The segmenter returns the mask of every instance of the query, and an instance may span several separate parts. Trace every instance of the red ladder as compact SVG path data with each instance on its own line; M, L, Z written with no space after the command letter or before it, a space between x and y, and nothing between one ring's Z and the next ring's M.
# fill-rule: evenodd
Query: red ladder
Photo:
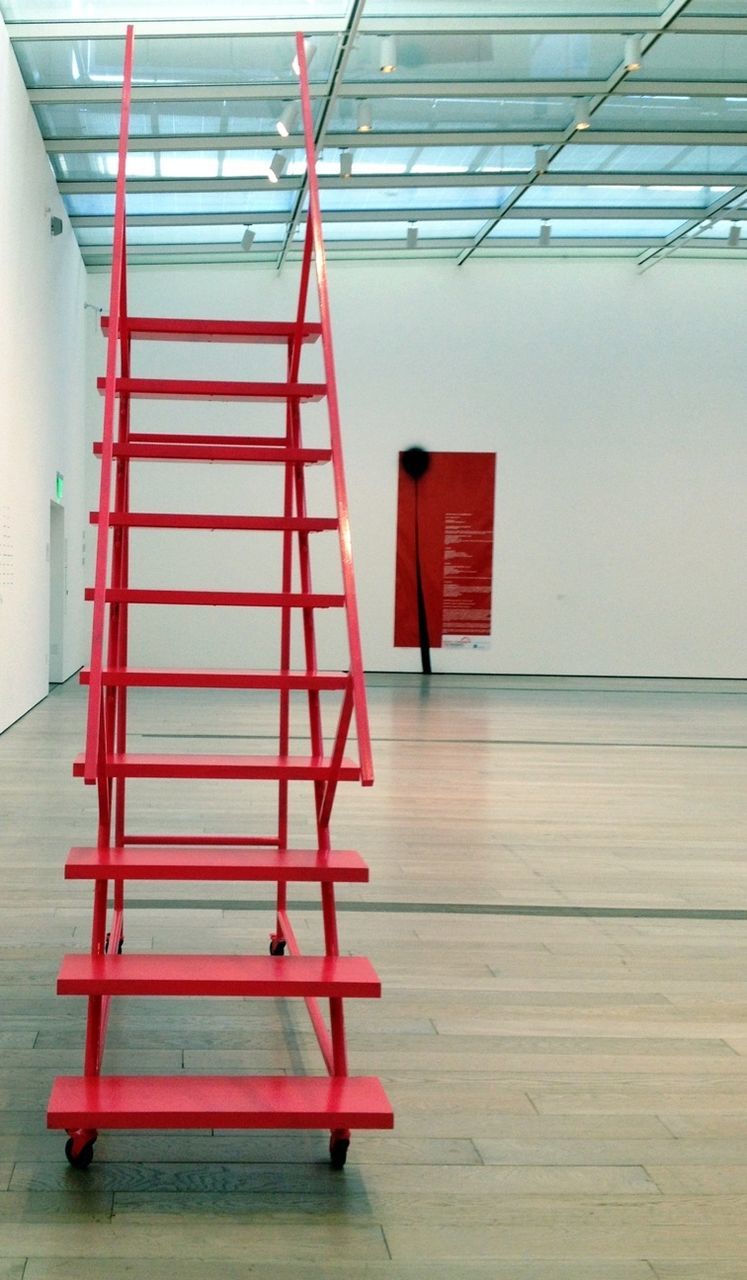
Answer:
M93 601L91 662L80 678L88 687L87 744L73 771L98 789L99 824L96 847L71 849L64 875L94 885L91 954L65 956L58 980L58 994L87 996L87 1024L83 1075L56 1079L48 1107L48 1126L67 1130L66 1155L75 1167L87 1167L100 1128L329 1128L332 1165L344 1166L351 1128L392 1128L393 1111L378 1079L348 1076L343 999L379 997L379 980L367 959L340 955L334 884L367 882L368 870L358 852L331 848L330 822L337 786L342 780L371 785L373 777L349 527L305 46L301 34L296 37L307 164L309 204L296 318L289 322L196 320L128 316L126 280L125 178L134 46L132 26L127 29L109 316L101 322L108 336L106 376L98 381L104 399L99 508L90 518L97 526L95 585L85 596ZM110 999L118 995L304 997L328 1076L155 1077L103 1075L102 1064ZM153 880L271 882L276 885L276 916L268 956L122 954L125 883ZM138 754L128 750L127 697L132 688L276 690L279 708L277 753L269 756ZM280 670L160 670L128 666L130 608L156 604L280 610ZM144 590L130 584L130 531L161 528L247 530L282 534L282 567L279 591ZM277 784L277 827L271 835L156 835L130 832L126 821L129 778L274 780ZM151 461L268 464L283 467L283 512L279 516L167 513L130 509L130 468ZM148 379L131 376L132 343L156 341L283 344L287 352L287 376L283 382ZM284 435L256 436L134 432L130 428L130 404L134 397L279 402L285 405ZM325 954L302 957L287 911L287 885L294 881L320 884ZM349 670L335 673L318 669L314 614L320 609L343 610L350 658ZM340 543L342 593L316 593L312 587L311 542L316 533L335 530ZM312 782L317 847L289 848L289 783ZM307 513L305 469L310 464L332 465L336 515L322 518ZM328 402L329 448L303 447L300 404L320 397ZM290 694L307 694L309 754L290 755ZM325 382L300 381L302 349L321 339ZM320 694L337 693L341 702L335 732L325 746ZM292 617L301 615L304 667L292 668ZM317 282L320 323L305 319L313 262ZM344 755L352 722L357 736L357 759ZM329 1027L317 1002L329 1000Z

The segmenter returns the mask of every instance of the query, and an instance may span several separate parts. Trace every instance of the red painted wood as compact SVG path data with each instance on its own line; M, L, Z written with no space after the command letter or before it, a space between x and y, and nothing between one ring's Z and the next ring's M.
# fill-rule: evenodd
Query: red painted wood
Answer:
M191 1076L157 1077L98 1076L88 1077L58 1077L54 1082L47 1113L48 1128L72 1129L80 1127L101 1129L200 1128L349 1128L392 1129L393 1111L379 1080L373 1077L271 1077Z
M350 683L348 673L323 673L249 671L233 670L194 670L124 669L113 668L102 671L103 686L116 687L160 687L301 690L342 690ZM80 673L80 683L86 685L89 680L89 670L84 668Z
M126 36L114 214L112 271L110 289L109 310L112 321L107 341L106 376L100 380L104 389L103 445L100 475L98 508L103 514L98 530L94 578L96 591L92 619L90 664L92 673L87 709L85 754L86 758L85 781L92 785L96 778L102 716L102 691L100 673L104 660L104 645L107 620L104 599L110 546L108 516L111 505L115 403L118 350L123 371L128 360L127 345L122 339L121 330L127 316L126 269L126 168L134 52L134 28L130 23L126 30Z
M242 445L284 448L287 442L283 436L272 435L266 436L234 434L210 434L171 432L133 432L128 433L129 443L176 443L222 445Z
M309 84L305 42L302 31L296 37L302 113L307 166L308 206L307 236L312 237L317 284L333 463L334 486L340 523L339 534L343 581L346 600L346 617L354 695L354 710L363 785L372 785L374 778L360 634L360 629L353 563L348 501L343 460L341 426L333 348L326 259L316 162L315 134Z
M168 379L116 378L115 395L127 395L131 398L164 399L210 399L229 401L249 399L262 401L319 400L326 394L326 385L321 383L291 383L268 381L233 381ZM106 389L106 379L99 378L96 385L101 392Z
M284 343L298 334L296 322L203 320L199 319L144 317L128 317L127 330L130 337L137 340L269 343ZM301 339L304 343L317 341L322 327L317 323L305 323L300 334ZM101 319L102 330L107 334L109 326L109 317L105 315Z
M368 868L358 852L350 850L336 850L324 855L315 850L240 847L203 848L192 846L147 847L138 845L111 849L77 847L70 850L65 866L65 879L79 879L192 881L315 882L366 883L369 878Z
M378 998L381 994L381 983L367 958L343 956L253 956L188 954L184 955L138 954L107 955L72 954L63 958L57 981L57 994L62 995L106 995L216 997L319 997Z
M274 757L268 756L120 754L108 754L101 765L107 778L166 778L284 780L293 781L311 780L322 781L330 778L331 764L327 757L299 756ZM342 781L357 781L361 775L358 764L345 758L339 776ZM79 755L74 762L73 776L83 776L83 757Z
M109 588L104 595L108 603L150 605L189 606L257 607L330 608L340 608L344 603L344 597L340 595L305 593L228 592L185 590L157 590L129 588ZM86 588L85 600L93 600L93 588Z
M216 529L278 532L314 532L331 531L337 528L337 518L252 516L125 512L112 514L108 520L112 527ZM89 517L92 524L98 523L98 512L91 512Z
M329 450L263 448L239 445L189 444L114 444L113 457L147 461L236 462L271 465L291 465L295 464L314 465L328 462L332 456ZM96 455L101 452L101 443L94 443L93 450Z
M195 835L184 833L177 834L155 833L128 833L122 838L121 845L136 846L198 846L215 848L220 847L243 847L280 848L280 841L273 835L247 835L216 833L202 833Z
M392 1127L391 1109L378 1081L348 1081L342 999L350 995L379 995L379 983L367 960L339 956L334 883L366 881L368 868L354 851L332 851L329 822L337 781L372 779L335 379L305 51L298 36L311 205L294 323L127 318L124 192L126 128L120 138L115 269L118 293L109 325L105 420L98 541L92 661L84 679L91 691L85 761L78 759L74 772L98 783L98 847L71 851L66 878L92 881L94 904L91 954L66 959L60 977L60 991L89 997L84 1078L56 1082L49 1122L66 1128L186 1126L305 1127L314 1124L346 1134L350 1127ZM305 998L332 1080L188 1078L98 1079L110 997L123 994L299 996ZM286 939L290 954L282 957L116 955L126 879L271 881L277 886L276 941ZM279 730L273 756L128 754L127 697L133 687L255 688L279 691ZM277 672L128 669L128 606L152 604L279 607L281 642ZM283 533L282 579L276 592L130 589L130 528L269 529ZM129 835L125 801L129 778L259 779L277 782L277 827L268 835ZM284 464L284 501L275 516L129 512L131 462L148 459ZM131 378L131 340L277 342L287 347L284 381L233 381ZM268 400L284 405L284 434L266 436L130 432L130 401L133 397ZM297 880L320 883L324 929L324 957L301 957L287 912L287 884ZM314 609L345 606L351 663L350 674L318 671ZM344 595L313 592L309 534L322 529L338 530ZM288 787L297 780L312 780L316 849L288 850ZM308 517L304 464L332 460L337 519ZM300 400L329 395L331 450L303 449ZM309 755L290 756L290 691L308 693ZM300 381L303 342L323 338L324 381ZM322 732L321 691L345 690L336 733L326 744ZM312 260L316 260L321 324L305 321ZM343 757L353 703L358 729L360 764ZM110 880L114 886L114 948L103 954ZM291 624L293 610L300 608L302 655ZM126 97L131 74L132 30L127 30ZM318 1001L329 999L330 1024L327 1028Z

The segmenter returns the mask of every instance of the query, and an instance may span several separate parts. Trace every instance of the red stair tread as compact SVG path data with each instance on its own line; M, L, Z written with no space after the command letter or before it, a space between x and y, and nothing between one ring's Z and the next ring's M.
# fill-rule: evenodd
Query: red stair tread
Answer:
M103 850L91 847L77 847L70 850L65 867L65 879L231 881L316 882L368 882L369 871L360 854L351 850L332 851L325 857L316 850L284 850L248 847L203 847L171 845L167 847L141 846Z
M377 1077L280 1077L180 1076L112 1076L58 1077L54 1082L47 1112L47 1127L66 1129L81 1128L248 1128L351 1128L392 1129L393 1109Z
M296 335L298 327L295 322L219 320L213 319L163 318L149 317L128 317L125 323L129 337L141 340L270 343L285 343ZM320 323L305 322L300 329L304 342L316 341L322 332ZM104 333L109 333L109 315L101 317L101 326Z
M246 592L121 588L106 588L105 598L108 603L181 606L256 607L331 608L338 608L344 605L345 597L341 595L295 592ZM88 602L94 599L94 587L85 589L85 598Z
M264 447L285 448L288 444L286 437L275 434L267 436L231 434L221 434L213 432L203 434L191 432L185 433L171 431L165 432L141 432L132 430L128 432L128 444L139 443L148 444L163 443L178 444L245 445Z
M279 672L230 669L193 669L107 668L102 671L102 681L105 686L132 687L174 687L181 688L284 689L305 691L314 690L342 690L348 685L350 678L347 673L319 672ZM80 683L86 685L90 683L90 669L84 667L80 673Z
M126 394L133 398L164 399L212 399L226 401L249 399L262 401L309 400L320 400L326 393L326 386L322 383L262 381L236 381L192 379L125 378L116 378L115 391L117 395ZM97 389L103 393L106 386L106 377L101 377L97 379Z
M283 517L204 514L125 512L112 512L109 516L109 525L115 527L219 529L283 532L317 532L337 529L339 523L335 517ZM98 524L98 512L91 512L89 519L92 524Z
M285 780L327 780L331 771L331 761L329 757L307 756L269 756L134 754L110 754L106 759L106 776L113 777L166 778ZM354 781L360 778L360 767L349 758L343 758L339 773L340 781ZM84 776L85 755L81 754L74 761L73 776Z
M295 464L314 465L331 461L331 451L327 449L312 449L249 445L240 443L230 444L220 444L213 441L179 442L163 441L153 442L114 443L113 457L146 461L237 462L267 465L290 465ZM103 446L100 441L93 444L94 455L101 455Z
M363 957L337 956L255 956L187 954L175 955L125 953L120 955L71 954L63 958L57 981L57 994L62 995L99 995L225 997L320 997L379 998L382 986L369 960Z
M128 431L127 438L129 444L253 444L258 448L275 449L283 449L288 447L288 441L284 435L237 435L234 430L228 435L221 435L215 431L202 435L196 431Z

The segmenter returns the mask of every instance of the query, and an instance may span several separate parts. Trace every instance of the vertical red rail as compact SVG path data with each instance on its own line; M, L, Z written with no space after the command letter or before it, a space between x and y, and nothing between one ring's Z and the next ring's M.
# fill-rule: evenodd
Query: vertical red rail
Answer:
M115 400L117 371L117 355L120 333L126 264L125 229L126 170L134 47L134 29L131 24L127 26L114 221L112 276L111 280L105 389L103 435L98 512L98 530L95 573L89 690L86 735L84 779L87 784L95 783L99 766L102 713L102 672L106 616L105 594L109 555L109 542Z
M296 41L307 166L307 178L309 205L308 212L313 240L314 260L318 292L331 441L334 482L339 516L339 535L354 706L362 785L373 784L373 768L361 648L359 618L353 568L347 492L343 467L340 418L331 330L326 261L322 229L319 189L316 171L314 137L305 43L303 33L297 33Z

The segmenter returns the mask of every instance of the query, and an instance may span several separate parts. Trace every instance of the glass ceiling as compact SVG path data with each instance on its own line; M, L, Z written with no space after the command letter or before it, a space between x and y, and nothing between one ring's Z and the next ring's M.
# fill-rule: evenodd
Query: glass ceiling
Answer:
M134 89L128 166L128 241L138 262L220 261L277 262L297 256L305 212L306 174L292 62L295 30L303 28L314 44L310 72L325 234L332 257L432 256L460 261L507 252L523 255L623 253L644 260L661 252L747 257L747 103L747 0L362 0L215 0L209 15L198 0L0 0L0 5L66 208L90 269L106 269L110 261L125 21L136 24ZM286 163L275 185L266 176L277 152ZM249 255L240 246L247 225L256 232ZM275 127L283 115L287 137Z

